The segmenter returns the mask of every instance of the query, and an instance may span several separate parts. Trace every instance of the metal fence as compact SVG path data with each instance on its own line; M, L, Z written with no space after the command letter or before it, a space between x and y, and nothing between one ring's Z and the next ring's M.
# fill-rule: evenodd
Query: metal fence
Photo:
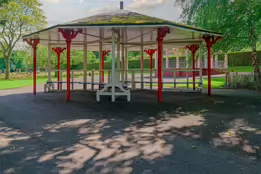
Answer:
M234 88L254 89L261 89L261 80L259 76L260 75L255 75L254 73L250 72L229 72L226 77L227 81L227 87Z
M213 61L212 64L213 67L212 68L224 69L228 66L225 65L225 61ZM178 66L180 68L186 68L186 65L188 65L188 68L192 68L192 64L193 63L189 62L187 64L185 60L180 60ZM171 68L176 68L177 66L177 64L176 59L171 59L173 60L169 60L168 67ZM207 68L207 63L206 59L203 59L201 63L202 68ZM163 64L165 68L167 68L166 63L164 60ZM196 67L199 68L198 62L196 62Z

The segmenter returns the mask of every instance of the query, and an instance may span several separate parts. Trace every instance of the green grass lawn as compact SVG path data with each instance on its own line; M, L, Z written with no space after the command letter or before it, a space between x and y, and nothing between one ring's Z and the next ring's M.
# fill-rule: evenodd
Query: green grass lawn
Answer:
M33 84L33 80L31 79L25 79L21 80L0 80L0 90L11 89L24 87L28 86L32 86ZM45 78L41 78L37 79L37 84L43 84L48 80Z
M253 72L254 71L253 66L233 66L229 67L229 72L233 72L231 71L234 70L234 72Z
M225 86L226 82L226 78L224 77L220 78L212 78L212 88L221 88ZM207 79L205 79L203 80L204 88L207 88L208 87L208 83ZM192 88L192 85L191 86Z
M32 76L27 76L29 77L25 77L25 79L21 79L5 80L1 80L0 78L0 90L8 89L25 87L28 86L32 86L33 82L32 80ZM230 73L233 69L236 72L253 72L253 67L251 66L235 66L233 67L229 67L229 68ZM225 84L225 78L213 78L212 81L212 87L215 88L219 88L224 86ZM38 76L37 80L37 84L44 84L47 80L47 74L43 74L46 76L40 77ZM177 85L177 87L182 87L186 88L188 86L185 84L179 84L181 85ZM163 86L168 87L173 87L173 85L171 84L166 84ZM207 87L207 80L204 80L204 87ZM19 75L15 74L14 75L15 77L20 78ZM81 78L82 74L79 74L79 77L74 77L77 78ZM105 76L107 76L109 74L105 72ZM148 72L144 73L144 75L149 74ZM193 85L189 85L189 88L193 87L191 86ZM138 72L135 74L139 74ZM184 80L182 81L187 81L185 80ZM63 79L65 78L64 76Z
M212 88L220 88L224 87L224 86L226 83L226 78L224 77L222 78L212 78ZM176 88L187 88L187 84L178 84L177 83ZM207 88L208 87L208 83L207 79L203 79L204 88ZM174 89L174 84L163 84L163 87L167 88L168 87L173 87ZM186 82L186 80L177 80L177 82ZM193 84L189 84L189 88L193 88ZM157 84L153 84L153 86L158 86ZM146 86L150 86L150 84L146 84ZM192 82L192 80L188 80L191 82Z

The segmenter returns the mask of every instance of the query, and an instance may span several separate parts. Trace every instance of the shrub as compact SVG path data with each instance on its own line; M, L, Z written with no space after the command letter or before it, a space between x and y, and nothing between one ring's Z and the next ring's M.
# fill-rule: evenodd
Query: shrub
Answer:
M229 87L236 88L240 88L254 90L261 90L261 81L260 77L254 78L254 74L252 73L230 73L229 78Z

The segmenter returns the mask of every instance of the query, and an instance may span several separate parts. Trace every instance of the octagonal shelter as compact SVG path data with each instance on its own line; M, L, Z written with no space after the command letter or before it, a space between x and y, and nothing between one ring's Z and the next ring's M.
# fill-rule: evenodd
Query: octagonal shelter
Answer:
M212 45L222 38L222 34L203 29L181 24L166 20L148 16L129 11L123 9L123 2L121 2L121 9L112 12L99 14L89 17L57 25L23 36L24 41L31 45L34 51L34 94L36 94L36 63L37 59L36 55L37 47L39 43L48 47L49 52L48 61L48 81L45 85L48 89L53 83L51 73L51 53L53 49L58 57L58 89L62 82L60 79L61 73L59 60L61 52L66 48L67 52L67 79L66 83L67 89L67 101L71 101L71 80L70 76L71 72L71 65L70 67L71 58L70 53L72 49L84 50L84 62L83 79L82 84L85 91L88 84L94 85L94 82L87 81L87 51L98 51L100 56L99 83L99 89L96 94L98 102L101 95L110 95L113 102L117 96L127 96L127 100L130 101L130 89L125 89L128 83L136 84L134 76L134 82L127 81L128 71L128 64L127 55L128 51L141 51L141 74L143 78L144 64L144 51L150 55L150 59L151 67L149 71L152 80L152 67L152 55L157 52L155 61L157 72L157 79L158 101L162 103L163 77L163 50L177 48L187 48L191 51L193 59L193 64L191 69L184 69L193 73L193 89L195 90L196 81L195 80L196 73L200 75L200 84L203 88L202 79L202 68L200 63L198 68L195 68L196 55L196 51L200 49L199 62L201 61L201 49L202 45L206 44L208 51L208 94L211 95L211 57ZM104 81L104 58L109 51L112 55L112 63L107 84ZM150 82L151 90L154 82L151 80ZM166 71L177 71L177 69L169 69ZM141 81L141 88L145 86Z

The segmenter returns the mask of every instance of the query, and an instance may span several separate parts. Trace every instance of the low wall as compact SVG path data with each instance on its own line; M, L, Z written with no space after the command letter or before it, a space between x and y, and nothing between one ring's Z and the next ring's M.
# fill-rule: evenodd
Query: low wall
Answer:
M176 73L176 77L186 77L187 73L189 75L187 76L192 76L193 74L193 72L188 72L184 71L185 69L183 68L179 70L177 69L176 68L176 72L170 72L172 71L166 72L164 72L164 77L173 77L174 75L174 73ZM211 75L225 74L227 70L225 69L215 69L215 68L211 70ZM206 68L202 68L202 74L203 76L208 75L208 69ZM155 74L155 76L158 76L158 71L156 71ZM195 72L197 77L198 75L199 77L199 72ZM191 68L190 68L187 70L191 70ZM197 67L196 70L199 70Z

